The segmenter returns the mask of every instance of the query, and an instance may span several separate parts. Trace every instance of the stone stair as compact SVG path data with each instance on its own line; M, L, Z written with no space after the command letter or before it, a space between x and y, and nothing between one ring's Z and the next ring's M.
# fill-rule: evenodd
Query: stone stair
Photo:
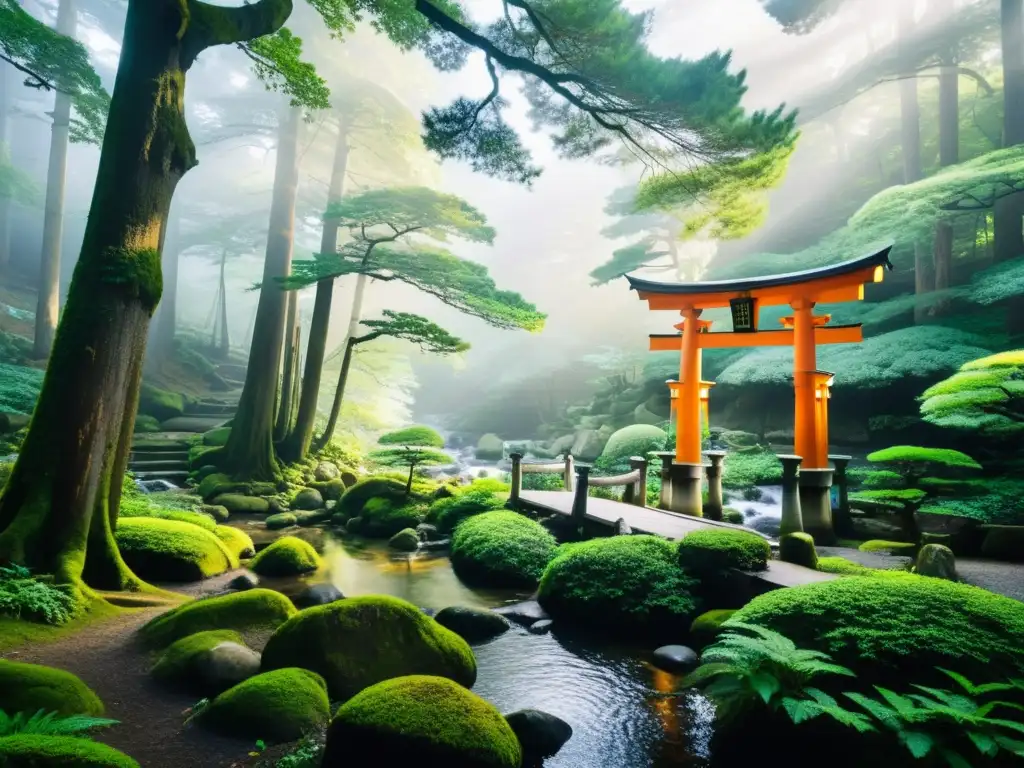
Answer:
M188 457L190 433L163 432L137 435L133 443L129 458L129 468L138 481L164 480L183 487L188 475Z
M211 398L191 403L187 406L183 415L167 420L161 424L161 431L176 432L201 433L222 426L234 416L237 408L237 393L233 393L229 399L217 399Z

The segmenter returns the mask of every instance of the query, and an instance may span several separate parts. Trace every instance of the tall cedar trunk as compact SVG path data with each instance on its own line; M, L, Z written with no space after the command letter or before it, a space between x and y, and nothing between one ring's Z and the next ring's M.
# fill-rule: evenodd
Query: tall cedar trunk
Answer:
M7 133L9 118L9 94L8 89L10 77L9 66L6 62L0 62L0 152L6 152L7 161L13 161L13 153L7 145ZM0 195L0 270L5 270L9 265L10 255L9 213L10 209L10 198L5 195Z
M226 305L226 280L225 276L227 251L223 248L220 266L219 279L219 295L220 328L219 341L217 342L219 357L222 361L227 361L230 353L230 338L228 324L228 315Z
M298 294L293 291L287 293L286 306L285 334L283 353L283 369L277 416L274 429L274 442L281 440L288 432L292 421L293 393L297 371L295 366L296 358L296 349L298 341Z
M50 352L58 319L60 283L60 266L63 231L63 217L71 103L70 95L62 91L56 91L48 166L43 228L43 237L38 286L34 341L34 357L41 360L47 358ZM59 0L56 29L65 36L74 37L76 29L76 13L73 0Z
M908 71L899 82L901 121L901 141L904 183L911 183L921 178L920 113L918 99L918 80ZM913 33L914 23L914 7L912 3L902 2L899 7L897 24L898 28L899 44L901 48L908 43Z
M308 455L312 442L327 344L334 285L334 279L330 278L317 283L295 425L286 439L278 448L285 461L299 461ZM348 127L343 118L339 118L338 137L327 199L328 207L342 198L349 154ZM331 253L337 251L338 231L338 220L325 220L323 225L320 253Z
M957 69L956 51L952 48L943 52L940 59L939 92L939 164L943 167L955 164L959 161L959 76ZM956 0L930 0L929 11L933 24L941 24L956 11Z
M934 290L942 291L950 288L950 283L954 237L954 231L952 226L947 220L939 220L936 225L934 247ZM938 316L944 314L948 311L948 301L943 299L931 307L931 314Z
M138 398L140 374L149 322L161 294L160 244L174 190L182 175L196 163L183 114L187 39L180 35L187 25L176 0L132 0L128 9L124 39L86 232L29 432L0 501L0 562L18 562L80 587L83 579L97 588L120 589L139 583L121 560L113 536Z
M176 328L176 299L178 280L178 270L180 250L180 230L181 216L179 211L168 219L166 245L162 253L163 281L164 290L156 319L156 331L152 343L155 347L150 353L150 358L159 363L172 357L174 350L174 340Z
M369 279L365 274L359 273L357 278L348 328L346 336L346 350L345 355L327 424L323 433L316 444L316 450L322 450L330 441L335 431L340 414L344 391L348 375L348 370L351 359L352 350L360 322L362 305L365 293L365 289Z
M1003 137L1004 148L1024 143L1024 0L1001 0L1001 34L1004 88L1004 114ZM1006 261L1024 255L1024 192L1000 198L996 201L993 214L994 252L996 262ZM1008 301L1007 330L1013 338L1024 333L1024 296L1016 296Z
M914 242L914 263L915 295L922 298L916 304L914 310L914 320L916 324L922 323L928 315L928 309L923 300L924 295L934 290L933 256L930 250L930 244L923 242Z
M285 328L286 292L281 289L276 279L289 274L291 268L298 175L298 141L300 114L297 108L289 108L281 117L276 162L274 188L262 285L255 321L245 382L228 441L220 458L222 468L234 474L256 479L277 479L280 473L273 446L274 417Z

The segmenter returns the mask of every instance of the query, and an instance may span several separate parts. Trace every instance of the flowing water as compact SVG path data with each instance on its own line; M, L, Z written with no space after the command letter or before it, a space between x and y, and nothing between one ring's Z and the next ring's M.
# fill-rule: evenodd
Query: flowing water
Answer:
M713 711L707 701L692 693L678 698L661 696L676 689L679 678L651 667L644 658L651 649L611 645L561 632L536 636L515 625L507 634L473 648L478 662L478 680L473 690L506 713L523 708L535 708L559 716L573 727L573 737L559 754L545 763L546 768L666 768L707 765ZM338 541L323 537L327 578L347 596L389 594L409 601L431 612L454 604L490 608L527 598L520 592L469 589L456 578L444 554L395 555L380 543ZM293 594L303 583L267 583Z

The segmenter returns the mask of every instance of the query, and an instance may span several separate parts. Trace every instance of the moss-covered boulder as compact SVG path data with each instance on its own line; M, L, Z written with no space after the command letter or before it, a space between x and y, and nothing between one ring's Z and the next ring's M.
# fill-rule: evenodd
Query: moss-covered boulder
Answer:
M240 529L231 526L223 525L217 525L213 532L224 544L231 553L238 559L246 559L255 556L255 547L254 543L250 537Z
M225 507L218 505L204 505L200 508L202 513L208 515L218 522L223 522L229 519L230 515L230 511Z
M329 519L332 513L329 509L317 509L315 510L306 510L293 512L296 525L303 527L312 526Z
M767 627L788 636L798 647L829 652L838 663L851 668L861 676L893 688L899 683L921 683L945 679L934 671L937 666L956 671L977 682L1019 677L1024 671L1024 603L973 586L903 573L878 571L886 578L854 576L778 590L756 598L734 614L735 620Z
M782 535L779 540L779 560L817 570L818 565L818 558L813 537L805 533L800 532Z
M266 589L258 588L236 593L203 599L184 604L154 618L140 629L140 634L144 642L153 647L164 647L177 640L199 632L218 629L231 629L242 631L260 628L276 628L298 612L289 599L281 593Z
M686 631L699 608L696 593L700 583L678 566L677 547L671 542L655 536L636 535L604 538L562 546L544 571L538 591L538 601L552 617L613 633L673 638Z
M202 443L207 446L220 447L227 445L231 430L229 426L214 428L202 434Z
M417 550L419 545L419 533L413 528L406 528L397 533L389 539L388 545L393 549L403 552L413 552Z
M381 498L396 501L402 500L405 496L403 484L393 478L381 477L372 477L357 482L346 490L335 510L352 517L361 515L365 504L372 499Z
M261 576L280 577L312 572L321 567L322 561L313 546L299 538L291 536L285 536L272 543L269 547L259 552L249 565L250 569Z
M601 453L600 459L602 462L613 463L625 461L634 456L646 456L648 452L664 450L668 439L668 434L663 430L649 423L642 423L625 427L616 431L610 436ZM661 420L654 417L657 421Z
M504 441L498 436L492 433L487 433L479 438L475 451L475 457L480 460L485 461L500 461L504 456Z
M136 416L133 433L152 433L160 431L160 421L154 417L144 414L140 414Z
M290 508L294 510L318 510L324 507L324 499L320 492L313 488L304 488L296 493L289 503Z
M481 513L503 509L506 502L492 491L484 489L461 491L449 496L444 496L436 500L430 505L425 518L426 522L433 524L443 533L451 533L461 522Z
M183 416L187 400L183 394L162 390L144 383L140 389L138 412L155 418L162 422L173 418Z
M162 508L150 505L145 499L139 500L128 499L123 502L119 515L119 520L131 518L144 518L168 520L174 520L198 526L212 532L216 526L216 520L207 514L183 510Z
M683 568L699 574L713 573L733 569L744 571L760 571L766 569L768 561L771 557L771 547L768 540L757 534L723 528L695 531L686 535L678 544L679 563Z
M458 526L452 539L451 560L453 568L460 579L471 586L514 587L532 588L538 584L545 568L554 556L558 545L551 533L537 522L511 511L494 511L472 517Z
M364 505L361 516L363 521L359 532L363 535L373 538L389 538L405 528L415 528L425 517L427 510L424 506L404 501L400 501L377 497L370 500Z
M216 575L238 566L238 559L213 532L192 524L174 520L147 518L125 518L118 521L115 538L124 561L135 574L148 581L163 582L193 582Z
M17 712L55 711L63 715L83 714L99 716L104 712L103 704L97 695L75 675L63 670L41 665L17 662L0 659L0 709L9 714Z
M703 613L696 617L691 625L689 641L696 648L700 649L713 643L722 630L722 625L737 611L733 609L715 609Z
M263 668L268 670L296 666L312 670L322 675L327 682L332 699L345 700L367 687L383 680L404 675L429 674L450 678L470 688L476 680L476 663L472 651L463 639L440 625L412 604L396 598L384 596L368 596L348 599L303 611L280 626L269 640L263 652Z
M309 487L319 492L323 499L329 501L337 501L343 496L346 490L346 485L342 479L338 478L324 481L314 481L309 484Z
M112 747L83 738L29 734L19 734L0 738L0 766L7 768L139 768L139 764L133 759Z
M954 581L958 581L954 551L945 546L932 543L922 547L918 553L914 567L914 572L919 575Z
M200 695L215 695L257 674L260 667L260 656L245 646L243 638L234 630L212 630L194 634L174 642L161 654L151 671L154 678L166 685L191 691Z
M297 519L295 514L291 512L283 512L281 513L273 514L264 519L264 523L269 530L279 530L297 525Z
M270 509L269 501L265 498L234 493L223 493L213 498L212 503L224 507L231 513L238 513L261 514L267 513Z
M313 473L315 481L322 482L328 482L334 480L340 479L340 471L337 465L328 461L319 461L316 466Z
M422 675L414 675L385 681L368 688L344 704L338 711L328 731L323 763L323 768L341 768L353 765L405 765L412 759L421 764L451 768L519 768L523 759L519 741L504 717L489 703L448 679Z
M490 610L457 606L453 606L442 609L434 616L436 622L459 635L470 644L484 642L502 634L510 629L510 624L504 617Z
M322 677L305 669L284 668L257 675L221 693L203 710L198 719L203 726L232 737L263 740L276 743L294 741L326 724L330 719L330 704L325 683Z

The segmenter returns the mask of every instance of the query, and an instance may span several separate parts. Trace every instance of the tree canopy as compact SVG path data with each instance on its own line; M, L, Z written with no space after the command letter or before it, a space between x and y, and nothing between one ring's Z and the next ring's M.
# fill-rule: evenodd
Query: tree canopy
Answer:
M921 414L925 420L939 426L975 432L996 437L1012 437L1024 433L1024 350L1012 350L967 362L952 376L928 388L921 396Z
M420 425L413 425L381 435L377 442L382 445L398 445L421 446L440 448L444 447L444 438L435 430L429 427Z
M824 21L833 16L843 4L843 0L761 0L766 12L774 18L788 34L796 34L801 35L810 33Z
M385 336L409 342L419 346L423 352L442 355L459 353L469 349L469 344L451 334L431 321L419 315L384 309L382 313L384 317L378 320L362 320L361 324L369 328L370 332L354 339L354 343L366 343Z

